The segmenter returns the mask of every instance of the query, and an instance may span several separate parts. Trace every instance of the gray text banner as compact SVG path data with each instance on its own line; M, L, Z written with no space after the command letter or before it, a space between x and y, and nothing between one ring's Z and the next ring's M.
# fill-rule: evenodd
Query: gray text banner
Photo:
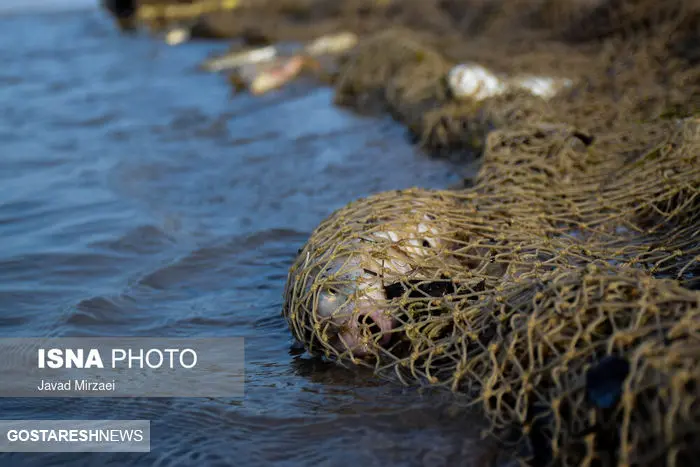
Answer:
M242 338L91 338L0 338L0 397L224 397L238 398L244 396L244 342Z
M0 420L0 452L150 452L150 421L146 420Z

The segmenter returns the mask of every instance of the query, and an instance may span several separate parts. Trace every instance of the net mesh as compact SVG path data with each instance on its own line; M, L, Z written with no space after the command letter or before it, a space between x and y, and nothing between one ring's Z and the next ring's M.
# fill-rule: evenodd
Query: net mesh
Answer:
M564 125L530 124L489 132L482 166L473 189L458 191L430 191L415 189L378 194L349 204L329 217L316 229L292 268L287 286L285 312L294 335L312 352L344 362L371 366L406 383L438 385L473 394L483 405L495 436L514 443L521 458L539 464L554 461L563 465L686 465L698 452L700 412L697 383L700 376L700 159L700 120L690 119L672 124L666 140L638 158L622 162L593 152L590 137Z
M697 7L687 2L639 2L600 2L589 8L545 1L519 13L544 26L545 32L526 34L512 26L514 18L483 7L480 38L448 55L410 31L395 29L378 33L359 46L343 67L337 86L337 103L364 108L379 103L409 127L423 146L433 152L464 150L481 158L481 166L471 188L459 191L408 190L378 194L349 204L329 217L314 232L289 273L284 311L294 335L312 352L345 363L365 365L407 384L426 384L472 394L490 421L489 433L512 447L517 459L535 465L691 466L700 452L700 130L697 116L698 61L686 45L697 38ZM514 91L483 101L458 101L451 96L443 76L462 57L512 72L542 71L574 78L577 85L548 101ZM545 45L524 53L535 42Z

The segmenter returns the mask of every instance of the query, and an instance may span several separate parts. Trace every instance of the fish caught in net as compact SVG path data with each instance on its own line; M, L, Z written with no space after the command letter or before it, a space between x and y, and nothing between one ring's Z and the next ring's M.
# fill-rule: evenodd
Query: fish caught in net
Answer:
M495 436L514 443L515 452L535 464L582 465L687 465L697 453L700 440L700 216L700 120L688 119L672 124L666 141L637 158L604 157L589 148L591 137L564 125L528 123L490 132L475 187L459 191L405 190L383 193L353 202L328 217L314 232L289 273L284 313L294 334L311 353L375 368L377 372L410 384L441 385L455 391L471 393L481 402Z

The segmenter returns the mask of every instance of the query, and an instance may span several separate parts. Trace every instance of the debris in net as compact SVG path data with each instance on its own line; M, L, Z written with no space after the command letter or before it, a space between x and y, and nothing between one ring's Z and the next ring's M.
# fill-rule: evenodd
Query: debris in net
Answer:
M564 88L571 86L573 82L568 79L538 76L516 76L512 78L497 75L484 67L476 64L461 64L452 68L448 74L447 79L448 85L454 97L458 99L472 99L478 101L505 94L508 90L521 89L544 99L550 99Z

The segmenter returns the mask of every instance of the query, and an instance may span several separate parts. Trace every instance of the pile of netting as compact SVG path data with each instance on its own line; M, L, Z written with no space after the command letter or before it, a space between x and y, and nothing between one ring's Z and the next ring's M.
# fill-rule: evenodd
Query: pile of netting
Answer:
M480 169L467 188L455 191L406 190L379 194L358 200L334 213L316 229L289 272L284 311L294 335L312 354L375 368L376 372L408 384L439 386L472 394L490 420L490 433L512 447L518 459L534 465L692 466L700 452L700 118L696 117L700 84L700 57L697 53L700 9L687 2L587 2L587 7L555 9L552 1L521 9L521 19L491 11L472 40L449 57L450 46L429 46L431 37L396 29L378 33L364 41L346 61L337 81L337 102L360 107L381 105L407 125L428 150L466 151L482 160ZM577 84L548 101L518 90L483 100L457 100L444 79L458 56L508 72L523 70L567 74Z
M413 190L384 193L354 202L333 214L316 229L289 274L285 312L295 336L313 353L365 365L409 383L443 385L455 391L469 391L482 403L496 436L516 442L519 455L535 464L588 465L690 465L700 446L700 121L688 120L675 124L666 141L642 156L617 166L604 157L598 159L585 138L563 125L530 124L489 133L483 165L473 188L458 192Z

